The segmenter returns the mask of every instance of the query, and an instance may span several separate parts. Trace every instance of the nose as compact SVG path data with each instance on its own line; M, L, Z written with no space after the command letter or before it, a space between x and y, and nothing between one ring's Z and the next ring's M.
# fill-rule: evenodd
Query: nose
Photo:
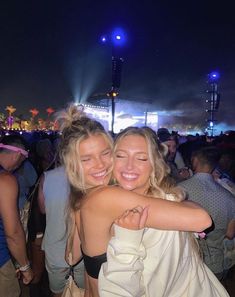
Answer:
M102 158L98 157L95 159L95 167L98 168L103 168L104 166L104 160L103 162Z
M134 166L134 161L130 156L127 160L126 166L128 170L132 170Z

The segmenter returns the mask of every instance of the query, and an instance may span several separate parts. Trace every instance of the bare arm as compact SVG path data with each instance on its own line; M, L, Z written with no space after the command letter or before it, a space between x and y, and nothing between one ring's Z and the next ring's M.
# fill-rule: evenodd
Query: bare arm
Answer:
M235 219L234 219L230 221L227 228L226 237L231 240L235 237Z
M109 215L110 224L125 211L128 209L132 209L138 205L144 208L149 205L146 227L148 227L165 230L172 230L187 231L200 232L211 226L211 219L208 213L198 205L192 202L186 201L180 203L171 201L139 195L130 191L124 190L118 187L106 187L98 191L94 191L92 199L93 207L95 213L99 209L102 213L102 215L108 217Z
M37 200L38 198L38 203L39 209L42 214L45 214L46 213L45 208L45 198L43 193L43 189L44 179L45 179L44 174L40 177L40 181L38 191L38 195Z
M9 174L2 174L0 181L0 189L1 187L0 196L0 215L3 221L4 229L9 250L13 257L14 257L21 267L26 266L29 262L27 255L26 249L26 245L25 236L20 220L17 206L17 202L18 186L15 177ZM31 268L23 273L23 281L26 283L30 282L32 278L32 273Z

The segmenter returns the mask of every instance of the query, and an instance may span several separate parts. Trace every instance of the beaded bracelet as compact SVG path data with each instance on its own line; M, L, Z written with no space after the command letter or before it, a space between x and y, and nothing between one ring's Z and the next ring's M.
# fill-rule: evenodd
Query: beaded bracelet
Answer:
M19 267L20 272L25 272L30 269L30 263L29 263L24 266Z

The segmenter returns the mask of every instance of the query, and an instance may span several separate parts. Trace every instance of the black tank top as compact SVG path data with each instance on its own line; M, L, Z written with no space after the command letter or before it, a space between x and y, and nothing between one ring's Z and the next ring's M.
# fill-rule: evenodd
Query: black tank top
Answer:
M81 249L83 257L84 263L85 268L89 276L94 278L97 279L98 279L99 272L103 263L107 262L107 260L106 253L105 253L101 255L91 257L86 255Z

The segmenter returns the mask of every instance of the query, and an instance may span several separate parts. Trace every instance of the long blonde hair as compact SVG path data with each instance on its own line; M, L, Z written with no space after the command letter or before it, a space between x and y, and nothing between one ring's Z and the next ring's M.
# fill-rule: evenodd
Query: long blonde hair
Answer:
M79 146L82 141L88 138L93 135L102 135L110 146L112 149L113 142L111 137L105 130L101 123L95 120L88 117L84 112L83 107L70 104L66 110L60 111L57 115L57 120L60 125L61 135L61 140L59 146L59 152L61 161L65 168L66 173L71 187L71 207L75 210L77 202L79 196L81 198L88 188L85 182L82 166L80 158Z

